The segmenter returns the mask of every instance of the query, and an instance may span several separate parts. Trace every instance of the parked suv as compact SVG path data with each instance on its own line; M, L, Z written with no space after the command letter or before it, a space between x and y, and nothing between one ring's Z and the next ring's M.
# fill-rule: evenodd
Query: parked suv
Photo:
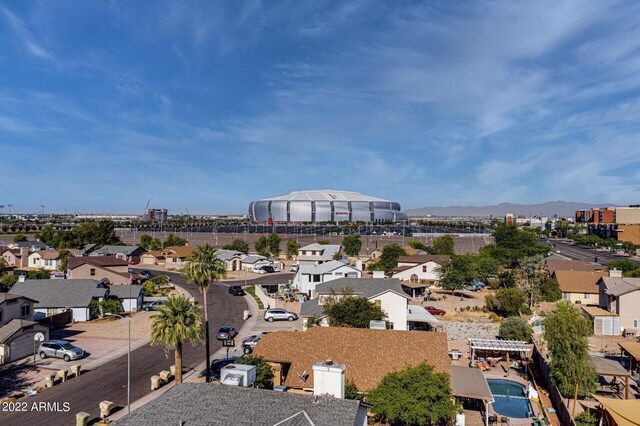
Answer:
M44 359L48 357L62 358L65 362L78 359L84 356L84 351L80 348L76 347L66 340L49 340L41 343L38 348L38 353L40 358Z
M253 335L247 338L242 341L242 348L244 353L247 354L251 354L254 349L258 341L267 334L270 332L263 332L257 335Z
M229 340L233 339L238 334L237 332L233 327L229 326L222 326L219 330L216 336L216 339L220 341Z
M298 272L299 270L299 265L297 264L293 264L289 267L289 271L292 272Z
M228 292L228 293L233 295L236 296L243 296L245 293L241 286L237 285L233 285L229 287Z
M155 310L160 306L161 306L166 302L162 301L148 301L143 303L142 308L143 310L148 311Z
M275 320L284 320L293 321L298 319L297 313L287 311L283 309L275 308L265 310L264 317L265 321L273 322Z
M274 267L269 265L266 265L261 267L261 269L265 271L267 273L272 273L276 272L275 268Z
M262 268L263 267L258 266L254 266L252 269L253 274L254 273L261 274L265 274L267 271Z

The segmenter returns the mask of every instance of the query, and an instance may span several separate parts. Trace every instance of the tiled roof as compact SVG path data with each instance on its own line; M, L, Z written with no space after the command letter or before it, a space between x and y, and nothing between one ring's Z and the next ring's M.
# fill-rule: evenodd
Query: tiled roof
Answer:
M190 246L172 246L164 248L164 249L160 252L168 258L178 258L183 259L193 255L194 249Z
M603 266L595 263L591 263L577 260L553 259L546 259L545 262L550 273L552 276L554 272L559 271L601 271L605 268Z
M606 295L607 294L614 296L618 296L635 291L640 290L640 278L630 278L628 277L616 278L605 276L601 279L604 282Z
M290 364L283 385L296 388L313 388L313 371L312 367L315 362L331 359L335 363L346 365L345 376L347 380L352 379L360 391L367 391L376 387L385 375L391 372L404 369L406 365L415 365L424 362L434 366L435 371L448 373L450 363L446 333L417 331L381 330L329 327L311 327L305 332L276 331L264 336L256 345L254 355L263 357L269 361ZM305 371L308 376L305 383L301 377Z
M554 273L555 279L559 282L560 290L564 293L573 293L598 294L599 290L598 281L608 273L601 271L567 271L559 270Z
M218 384L194 383L184 383L170 389L165 393L115 422L116 426L138 426L175 425L184 424L188 426L224 426L231 425L243 426L306 425L299 420L310 419L312 423L305 423L317 426L355 426L360 401L334 398L325 396L318 397L293 393Z
M70 257L68 260L68 269L73 269L84 264L88 264L102 267L117 266L124 266L129 265L127 261L119 259L114 256L87 256L83 257Z
M423 255L415 254L417 255L401 256L398 259L398 264L402 263L406 263L421 264L428 262L434 262L440 264L442 264L450 260L450 256L446 255Z

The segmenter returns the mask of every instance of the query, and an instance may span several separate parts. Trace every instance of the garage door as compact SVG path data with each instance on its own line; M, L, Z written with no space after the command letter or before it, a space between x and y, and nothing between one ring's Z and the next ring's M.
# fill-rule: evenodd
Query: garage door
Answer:
M33 354L34 348L34 343L33 339L34 333L28 333L17 337L9 344L10 350L10 361L15 361L22 358Z

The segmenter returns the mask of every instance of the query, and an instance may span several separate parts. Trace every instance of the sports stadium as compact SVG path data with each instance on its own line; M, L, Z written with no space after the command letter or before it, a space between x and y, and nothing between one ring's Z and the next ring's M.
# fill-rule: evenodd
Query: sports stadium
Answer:
M249 214L252 222L310 222L314 223L331 222L389 222L387 221L402 222L407 220L407 215L402 212L399 203L354 192L327 190L314 190L310 191L298 191L285 195L251 202L249 206Z

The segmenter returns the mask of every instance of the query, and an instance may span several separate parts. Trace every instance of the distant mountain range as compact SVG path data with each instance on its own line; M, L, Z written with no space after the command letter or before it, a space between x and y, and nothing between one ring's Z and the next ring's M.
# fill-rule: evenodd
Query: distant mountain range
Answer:
M502 217L508 213L512 213L516 215L552 217L556 215L559 217L574 217L576 210L596 208L615 205L606 203L598 204L558 201L552 201L539 204L527 204L501 203L496 205L484 206L460 206L438 207L426 207L411 209L404 211L410 216L448 216L458 217L462 216L469 217L473 216L480 217L486 217L491 216L498 217Z

